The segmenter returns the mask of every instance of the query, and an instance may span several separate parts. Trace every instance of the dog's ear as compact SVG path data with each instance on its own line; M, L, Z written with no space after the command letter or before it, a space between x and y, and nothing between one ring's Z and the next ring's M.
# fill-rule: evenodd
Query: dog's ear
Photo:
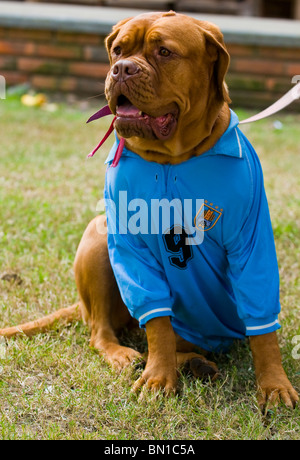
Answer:
M124 25L133 18L127 18L117 23L114 27L113 25L112 32L106 37L105 41L105 45L108 53L108 55L111 62L111 53L110 53L112 45L113 42L119 33L123 25Z
M229 95L228 88L225 81L225 77L229 67L230 61L230 57L225 45L223 35L218 27L215 25L205 21L198 21L198 22L206 40L206 50L211 59L214 63L214 75L216 82L217 88L220 96L225 102L230 103L231 101Z

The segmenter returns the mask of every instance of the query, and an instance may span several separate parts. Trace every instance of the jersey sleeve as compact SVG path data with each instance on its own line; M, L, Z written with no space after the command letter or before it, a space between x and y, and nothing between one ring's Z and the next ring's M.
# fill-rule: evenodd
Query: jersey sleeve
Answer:
M132 235L127 228L122 227L117 209L118 203L110 198L107 190L105 190L105 203L108 227L108 247L110 260L122 299L129 311L131 315L139 321L140 327L144 327L147 322L155 317L166 316L172 317L173 298L162 268L149 249L138 235Z
M278 315L280 311L279 288L279 273L274 238L260 163L255 154L248 163L251 177L249 183L249 197L247 209L243 220L239 223L231 222L227 226L225 245L229 265L227 274L230 279L237 304L238 314L245 325L247 336L259 335L272 332L280 328L278 321Z

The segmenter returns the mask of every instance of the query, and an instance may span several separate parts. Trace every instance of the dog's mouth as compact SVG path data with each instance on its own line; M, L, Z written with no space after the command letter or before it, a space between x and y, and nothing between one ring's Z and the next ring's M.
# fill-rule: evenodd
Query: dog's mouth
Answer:
M143 111L133 104L130 101L126 96L120 95L117 100L116 113L117 118L115 124L117 130L120 135L127 138L135 136L153 139L166 140L173 136L175 130L177 125L178 110L175 107L167 108L165 114L158 116L152 116Z

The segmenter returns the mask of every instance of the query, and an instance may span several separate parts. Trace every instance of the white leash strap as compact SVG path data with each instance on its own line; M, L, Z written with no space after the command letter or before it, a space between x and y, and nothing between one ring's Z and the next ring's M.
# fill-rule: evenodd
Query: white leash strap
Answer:
M300 82L297 84L282 97L276 102L269 107L258 114L240 122L240 124L244 124L254 122L263 119L272 115L280 111L284 108L291 104L294 100L300 99Z

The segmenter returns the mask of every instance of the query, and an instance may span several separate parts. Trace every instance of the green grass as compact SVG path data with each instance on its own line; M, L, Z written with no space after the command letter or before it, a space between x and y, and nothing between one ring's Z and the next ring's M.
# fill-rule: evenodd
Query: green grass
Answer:
M0 345L0 439L131 439L177 439L300 439L300 410L290 411L280 406L265 419L256 407L255 384L251 354L247 344L237 343L227 355L214 356L221 371L221 379L213 384L205 384L184 373L180 376L178 396L167 399L148 394L143 402L129 392L133 381L140 375L141 369L128 370L118 375L89 346L89 331L83 324L77 323L67 327L59 327L48 333L31 338L17 338ZM61 104L55 112L23 107L16 98L0 101L1 142L0 159L0 276L9 273L18 274L22 282L0 280L0 328L35 319L77 301L77 296L72 266L77 246L87 224L96 214L97 201L102 197L105 170L104 160L114 139L108 141L92 160L86 161L86 155L99 140L111 120L85 125L85 121L94 110ZM265 174L265 182L273 223L281 275L282 326L279 336L285 368L294 386L300 391L300 359L292 358L292 338L300 333L299 315L300 293L299 287L300 259L300 209L299 116L279 114L283 130L274 129L272 119L243 127L259 154Z

